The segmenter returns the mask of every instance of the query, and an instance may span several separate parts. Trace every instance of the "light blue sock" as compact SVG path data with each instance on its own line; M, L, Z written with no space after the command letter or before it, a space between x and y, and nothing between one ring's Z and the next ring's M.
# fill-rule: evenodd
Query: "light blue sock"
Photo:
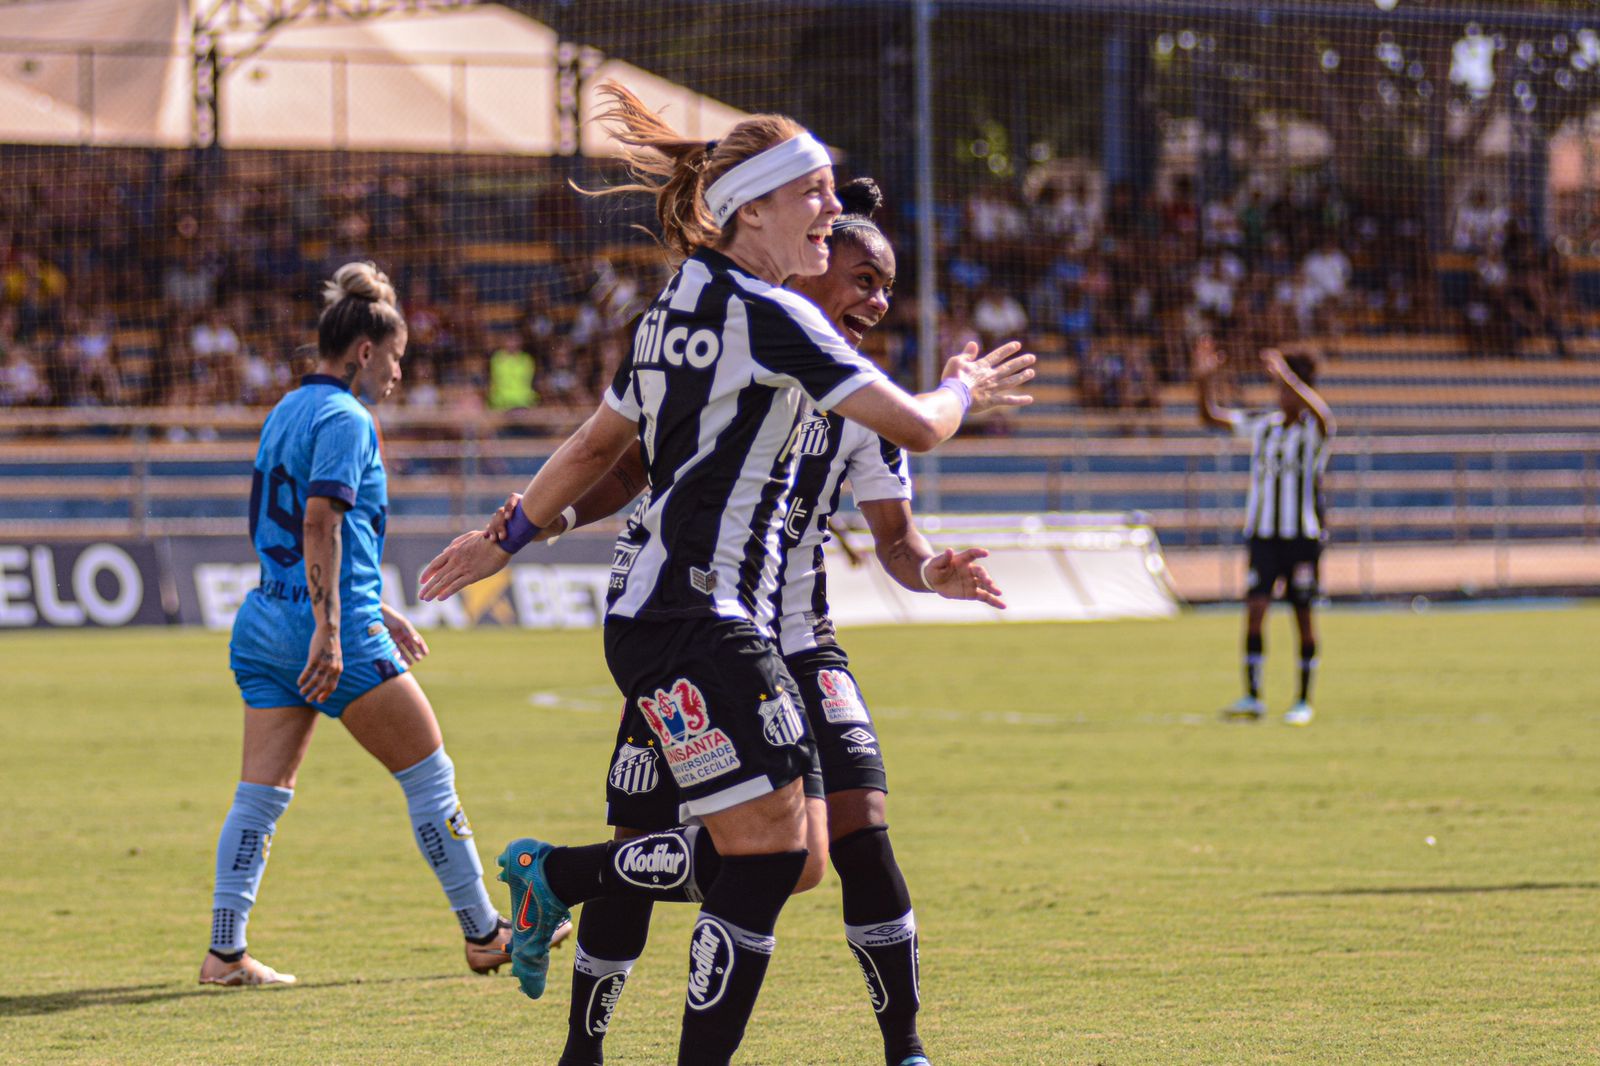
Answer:
M440 882L466 937L479 938L494 933L499 915L484 886L482 865L473 842L473 834L456 792L453 763L442 746L430 756L394 775L405 793L418 847Z
M272 836L275 832L277 819L285 812L294 790L240 781L218 839L213 907L212 950L224 953L243 951L246 945L246 926L267 862Z

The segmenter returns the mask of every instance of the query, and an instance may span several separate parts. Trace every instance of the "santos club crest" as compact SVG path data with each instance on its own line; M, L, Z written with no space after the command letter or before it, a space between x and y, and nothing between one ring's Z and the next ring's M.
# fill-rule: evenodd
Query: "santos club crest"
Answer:
M763 726L763 733L768 743L774 746L797 744L804 735L804 720L787 692L779 692L776 697L761 702L758 707Z

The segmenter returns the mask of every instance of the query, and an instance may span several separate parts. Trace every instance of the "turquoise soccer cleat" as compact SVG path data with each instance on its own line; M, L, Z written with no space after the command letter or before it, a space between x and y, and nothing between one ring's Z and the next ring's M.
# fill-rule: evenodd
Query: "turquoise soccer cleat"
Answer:
M532 999L539 999L545 990L552 936L562 925L570 920L570 911L551 890L543 872L544 859L553 849L553 845L529 838L512 841L496 859L500 868L499 879L510 887L512 911L511 948L512 971L525 995Z

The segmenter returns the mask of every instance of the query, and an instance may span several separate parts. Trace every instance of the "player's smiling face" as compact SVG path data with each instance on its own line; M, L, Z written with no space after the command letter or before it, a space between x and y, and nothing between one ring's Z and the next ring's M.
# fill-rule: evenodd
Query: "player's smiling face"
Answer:
M771 263L776 272L776 280L794 276L816 276L826 271L829 261L827 239L833 220L841 213L841 206L835 195L832 167L828 165L792 181L748 205L754 212L741 216L741 233L748 233L764 259Z
M854 347L859 347L865 334L882 320L888 309L896 270L895 256L885 239L870 230L855 238L835 241L828 269L822 276L794 279L791 287L805 295L820 307L843 337Z

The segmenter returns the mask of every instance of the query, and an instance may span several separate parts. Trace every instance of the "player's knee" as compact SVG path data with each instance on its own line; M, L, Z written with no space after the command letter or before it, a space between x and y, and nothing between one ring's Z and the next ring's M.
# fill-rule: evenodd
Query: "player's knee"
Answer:
M718 849L725 856L740 854L760 854L804 850L807 833L804 801L800 783L797 779L788 786L725 811L706 816L703 820L712 834Z
M878 789L865 788L844 790L830 794L828 798L828 817L831 840L838 840L864 829L887 824L886 817L886 798L884 792Z
M814 843L809 846L806 861L792 894L803 893L817 887L823 879L828 860L826 845L819 849Z

